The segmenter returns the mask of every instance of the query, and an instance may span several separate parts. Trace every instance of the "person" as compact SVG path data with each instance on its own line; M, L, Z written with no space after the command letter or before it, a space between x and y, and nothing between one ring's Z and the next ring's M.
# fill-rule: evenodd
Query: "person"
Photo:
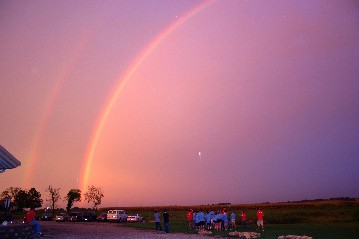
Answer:
M190 208L187 214L188 223L189 229L192 229L193 227L193 210L191 209Z
M258 228L257 228L259 231L261 226L263 231L264 231L264 222L263 224L264 212L260 209L262 208L258 208L256 215L257 215L257 224Z
M215 214L213 210L211 211L210 211L209 215L210 213L210 223L211 221L210 229L213 229L215 226L214 220L215 218Z
M215 228L217 231L221 231L222 229L222 214L219 209L217 213L215 216L215 221L214 219L215 223Z
M164 221L165 233L169 233L169 215L167 211L167 210L166 208L164 214L163 212Z
M196 226L198 229L198 231L203 231L204 229L204 223L205 219L204 214L201 209L196 213Z
M198 230L196 226L196 218L197 210L194 210L193 213L193 219L192 224L194 229L197 230Z
M241 224L242 224L244 229L246 229L246 220L247 222L246 214L244 210L242 210L241 213Z
M160 220L160 214L156 208L154 215L154 218L156 227L156 231L160 232L161 230L162 232L162 228L160 222L161 218Z
M235 211L232 211L231 216L231 222L232 228L230 229L235 230L236 230L236 216L234 212Z
M35 207L32 206L30 210L25 216L25 222L29 224L34 226L34 231L36 236L43 236L43 234L41 232L41 226L40 222L36 220L35 211Z
M211 221L212 217L211 213L207 210L206 215L205 213L206 225L206 230L211 230Z
M222 215L222 230L228 230L228 215L227 213L229 212L225 211L224 212Z

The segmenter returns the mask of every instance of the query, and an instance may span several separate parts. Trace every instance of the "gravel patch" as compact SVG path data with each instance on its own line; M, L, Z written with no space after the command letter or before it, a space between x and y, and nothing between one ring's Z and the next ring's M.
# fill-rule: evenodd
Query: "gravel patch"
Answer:
M186 239L197 239L210 238L207 236L193 234L175 233L159 233L155 231L142 230L126 227L118 223L112 223L82 222L75 223L65 222L57 222L53 221L47 222L41 222L42 226L42 232L46 235L42 238L70 239L104 239L133 238L140 239L157 238L161 239L163 238Z

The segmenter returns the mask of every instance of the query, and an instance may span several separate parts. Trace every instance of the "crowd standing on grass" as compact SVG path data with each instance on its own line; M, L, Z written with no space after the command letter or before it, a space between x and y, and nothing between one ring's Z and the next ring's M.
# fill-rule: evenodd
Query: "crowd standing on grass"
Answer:
M200 231L205 230L211 230L213 229L217 231L230 230L236 231L237 229L236 223L237 217L236 213L233 211L229 214L230 212L225 208L216 212L207 210L206 213L203 213L202 209L196 210L190 209L187 213L187 217L188 225L189 229L192 229ZM264 212L259 207L256 213L257 221L257 230L260 230L260 227L264 232L264 222L263 224ZM238 214L238 218L240 218L240 223L243 229L247 229L247 215L245 211L241 210L240 214Z
M229 230L237 231L237 226L236 224L237 216L234 210L230 213L226 208L221 209L216 212L207 210L205 214L202 209L196 210L190 209L187 213L187 220L189 229L193 229L198 231L209 230L214 230L218 231ZM264 212L259 207L256 213L257 221L257 230L263 229L261 230L264 231L264 224L263 220L264 216ZM161 215L156 208L154 215L155 227L156 231L162 232L161 219ZM247 216L245 211L241 210L240 214L237 215L240 219L240 223L244 229L248 228L247 227ZM163 215L165 233L169 233L169 214L165 208Z

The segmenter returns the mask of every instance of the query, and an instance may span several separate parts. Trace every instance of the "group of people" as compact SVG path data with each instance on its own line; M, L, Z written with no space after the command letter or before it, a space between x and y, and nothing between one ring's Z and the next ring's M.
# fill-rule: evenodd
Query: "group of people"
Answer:
M224 208L223 210L219 210L215 213L212 211L208 211L207 210L205 214L201 209L195 211L191 209L187 212L188 225L190 229L203 230L211 230L213 229L218 231L231 229L232 230L236 230L236 215L233 210L229 215L229 211ZM25 222L30 224L34 226L34 230L36 235L40 236L44 235L41 232L41 226L40 222L36 220L35 213L35 208L31 207L30 211L25 215ZM261 227L264 232L264 222L263 224L264 213L259 207L256 213L257 219L257 228L259 231ZM161 219L161 215L157 209L156 208L154 215L154 219L157 232L162 232ZM169 214L165 208L163 215L165 233L169 233ZM241 224L245 230L246 229L247 223L247 217L246 213L243 209L239 215Z
M162 232L161 221L161 215L157 209L156 208L154 215L154 217L156 229L158 232ZM164 224L165 232L165 233L169 233L169 214L165 208L163 215Z
M213 229L218 231L225 230L237 230L236 221L236 215L233 210L230 215L228 210L224 208L223 210L219 210L215 213L212 211L208 211L207 210L205 214L201 209L195 210L190 209L187 214L188 223L189 229L204 230L211 230ZM262 229L264 232L264 222L263 224L264 212L259 207L256 214L257 218L257 228L258 230ZM247 217L246 213L243 209L239 215L241 224L245 230L247 226Z

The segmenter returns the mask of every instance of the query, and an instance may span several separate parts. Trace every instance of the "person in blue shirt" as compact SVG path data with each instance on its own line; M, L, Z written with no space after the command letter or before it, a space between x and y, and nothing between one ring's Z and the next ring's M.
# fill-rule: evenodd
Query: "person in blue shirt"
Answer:
M215 215L213 211L210 211L210 215L211 221L210 229L214 229L215 224L214 223Z
M162 228L160 223L161 219L160 218L160 214L156 208L154 215L155 224L156 228L156 231L160 232L161 230L162 232Z
M197 212L196 217L196 225L199 231L203 231L204 230L205 218L204 214L201 209L200 211L199 209L199 212Z
M209 230L211 229L211 215L209 211L207 210L205 217L206 219L206 229Z
M234 210L231 214L231 224L232 228L230 229L235 230L236 230L236 213L235 215Z
M222 227L222 213L218 210L217 214L215 216L215 228L217 231L221 231Z
M193 213L193 227L195 230L199 230L198 229L196 225L196 218L197 210L194 210Z
M226 210L222 215L222 230L228 230L228 216Z

